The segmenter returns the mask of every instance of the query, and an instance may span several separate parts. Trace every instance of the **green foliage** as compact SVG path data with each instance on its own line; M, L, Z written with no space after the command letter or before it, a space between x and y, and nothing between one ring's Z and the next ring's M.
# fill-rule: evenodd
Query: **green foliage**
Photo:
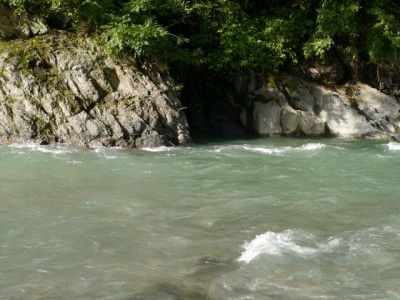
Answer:
M119 56L131 50L136 57L140 57L144 55L151 55L157 48L161 44L167 43L168 37L168 31L151 19L147 19L141 24L135 24L124 18L125 19L120 19L116 22L111 24L106 27L109 38L107 46L111 53Z
M211 69L226 76L231 76L236 73L249 70L274 69L281 63L281 57L279 52L280 42L268 37L268 31L260 25L260 19L252 19L242 11L240 5L233 2L227 3L227 1L215 1L212 3L207 3L197 8L198 17L203 19L200 26L191 39L198 51L205 54L203 61L207 63Z
M313 37L311 40L304 45L304 52L305 56L309 58L315 56L321 59L323 59L327 51L331 48L334 43L333 39L329 37L321 38Z
M267 1L251 0L0 0L0 2L14 8L19 14L38 15L48 21L50 25L62 24L63 29L81 31L103 37L107 49L115 56L133 55L139 62L161 62L171 65L183 73L189 73L194 68L200 68L220 77L231 78L236 74L263 70L271 74L277 72L284 63L290 61L296 63L301 56L323 59L333 46L342 46L356 61L360 56L376 63L398 67L400 58L400 4L394 0L271 0Z
M274 14L266 13L274 4L268 4L255 1L235 1L220 0L216 1L198 1L193 10L193 14L198 22L189 38L192 50L203 55L198 61L207 64L210 69L227 77L231 77L235 73L261 70L274 73L288 59L296 60L296 46L299 40L303 39L310 28L310 22L304 18L303 9L299 9L289 15L287 7L282 6L275 10ZM291 5L301 1L294 1Z
M362 29L361 23L357 21L359 18L359 13L361 6L358 0L321 0L317 10L316 29L311 38L304 46L304 52L307 57L316 56L320 58L323 58L326 52L335 44L335 40L351 40L357 38L357 37Z
M179 60L183 58L181 45L187 40L182 36L174 34L170 29L175 23L180 22L187 16L190 10L184 1L180 0L130 0L122 5L122 13L118 15L114 15L112 21L102 27L104 30L103 36L107 39L107 48L112 55L121 56L128 53L132 54L138 60L156 60L158 61Z
M93 31L100 28L100 26L109 22L113 14L116 7L112 0L45 0L47 3L47 10L42 13L55 17L58 21L68 25L77 30Z
M38 15L44 18L54 17L59 24L65 24L74 29L80 30L93 31L101 25L110 21L110 17L116 10L115 1L109 0L0 0L0 3L4 3L10 7L14 8L18 14Z
M342 0L338 1L330 0L321 0L317 9L316 28L309 41L304 46L304 52L307 57L318 56L316 57L323 58L328 50L334 45L339 45L343 47L356 59L361 55L367 56L372 62L390 65L399 65L400 35L400 6L396 1L388 0L372 0L368 1L354 0Z
M400 56L400 5L396 3L388 3L389 1L376 2L370 11L371 15L375 18L375 21L369 30L369 34L367 40L368 50L371 60L378 63L384 63L390 65L395 65L399 66Z
M31 0L0 0L0 4L2 3L14 9L18 15L22 15L26 13L25 7L31 5Z

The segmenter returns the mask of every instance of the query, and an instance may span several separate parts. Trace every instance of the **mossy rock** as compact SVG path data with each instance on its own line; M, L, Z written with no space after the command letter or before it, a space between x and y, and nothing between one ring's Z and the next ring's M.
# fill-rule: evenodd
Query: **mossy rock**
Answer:
M298 89L298 88L300 84L300 82L298 78L293 77L289 77L287 81L286 86L289 90L291 92L293 92Z
M278 89L278 87L275 76L271 75L273 74L269 74L268 73L267 78L268 85L274 89Z

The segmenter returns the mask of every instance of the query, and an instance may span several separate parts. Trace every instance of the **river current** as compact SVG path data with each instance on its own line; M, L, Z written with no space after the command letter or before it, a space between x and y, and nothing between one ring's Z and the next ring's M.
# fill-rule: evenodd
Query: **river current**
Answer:
M349 141L333 139L291 139L277 138L210 142L199 142L189 147L140 150L112 149L79 149L67 145L41 146L27 144L0 146L0 299L400 299L400 143L372 141Z

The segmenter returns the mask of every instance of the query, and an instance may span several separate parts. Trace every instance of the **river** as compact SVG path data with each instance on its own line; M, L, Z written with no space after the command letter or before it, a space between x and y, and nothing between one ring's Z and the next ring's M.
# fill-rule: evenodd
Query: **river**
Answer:
M30 144L0 146L0 299L400 299L400 143L362 140L271 138L264 139L221 141L200 141L190 147L137 150L99 148L95 149L79 149L67 145L41 146Z

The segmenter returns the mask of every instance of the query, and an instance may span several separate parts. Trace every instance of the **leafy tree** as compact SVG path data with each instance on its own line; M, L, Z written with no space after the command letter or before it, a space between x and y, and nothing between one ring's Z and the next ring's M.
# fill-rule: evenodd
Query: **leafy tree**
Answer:
M369 29L367 40L367 50L372 61L377 63L381 63L393 66L399 66L400 60L400 5L391 1L375 1L370 11L373 21Z
M155 56L162 56L166 59L172 56L177 57L173 54L181 52L178 46L187 41L182 36L173 34L169 28L180 22L187 16L190 10L184 1L180 0L130 0L123 4L121 13L113 16L112 20L108 24L104 25L105 35L108 41L107 46L111 53L117 56L127 53L131 53L138 59L148 59Z
M272 1L252 1L248 0L236 1L218 0L216 1L201 1L197 2L192 14L197 23L192 26L192 31L189 38L191 50L198 55L198 62L204 63L212 70L226 77L232 77L233 73L263 70L269 72L276 72L287 59L296 59L296 46L299 40L304 39L311 27L313 22L305 18L305 12L309 7L293 10L293 6L304 1L288 1L287 6L279 7ZM292 8L292 13L286 15L287 7Z
M325 54L335 43L335 41L339 41L346 46L350 46L352 41L359 36L362 25L360 28L360 22L358 22L361 6L358 0L321 0L317 9L316 28L310 39L304 46L304 52L307 57L315 55L320 58L323 58Z
M114 56L133 55L140 62L161 61L177 68L183 73L189 68L205 69L215 75L229 79L235 74L263 70L270 73L276 72L288 61L296 62L302 56L323 59L333 46L342 46L355 60L362 59L393 67L399 66L400 40L400 4L394 0L225 0L0 0L0 2L14 8L21 14L38 15L46 19L51 26L64 29L81 31L103 37L107 47Z
M323 58L328 50L334 45L339 45L344 47L347 51L356 61L361 56L370 60L375 63L391 66L399 66L400 34L400 6L396 1L386 0L368 0L370 1L351 0L345 1L321 0L317 9L316 28L309 41L304 46L304 52L307 57L318 56L316 57Z

